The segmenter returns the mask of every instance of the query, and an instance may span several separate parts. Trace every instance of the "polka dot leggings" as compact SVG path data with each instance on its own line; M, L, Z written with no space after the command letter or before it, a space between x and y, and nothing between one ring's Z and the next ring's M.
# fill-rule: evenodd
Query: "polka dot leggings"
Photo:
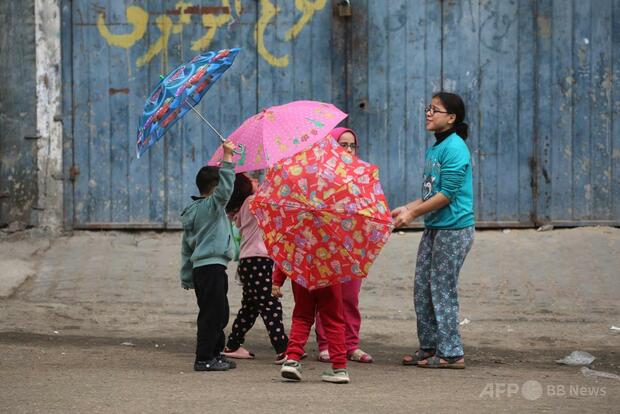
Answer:
M272 272L274 263L271 259L262 257L252 257L239 260L238 274L243 287L243 294L240 308L227 341L227 349L236 350L244 343L246 333L252 328L259 314L263 320L268 332L272 346L278 354L285 352L288 342L288 338L284 331L282 319L282 306L279 300L271 295L272 281Z

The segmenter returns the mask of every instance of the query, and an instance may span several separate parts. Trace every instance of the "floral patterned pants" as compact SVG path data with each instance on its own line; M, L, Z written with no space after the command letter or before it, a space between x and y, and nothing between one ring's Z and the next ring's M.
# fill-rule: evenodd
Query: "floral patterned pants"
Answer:
M464 355L459 329L458 275L465 259L473 244L475 231L474 226L457 230L441 229L425 229L419 246L416 266L414 288L414 305L417 318L417 330L420 348L424 350L434 350L439 357L456 357Z

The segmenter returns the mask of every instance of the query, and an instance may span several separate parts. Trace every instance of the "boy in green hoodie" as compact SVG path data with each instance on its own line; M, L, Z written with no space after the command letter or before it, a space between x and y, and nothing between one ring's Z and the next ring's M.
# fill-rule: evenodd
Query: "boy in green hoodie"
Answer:
M226 140L222 145L224 156L220 167L205 166L201 168L196 177L196 184L200 193L200 197L191 197L194 201L184 209L181 215L183 234L181 255L182 259L180 275L182 287L186 289L194 289L198 304L196 357L194 365L194 371L225 371L235 367L235 363L220 355L225 345L224 329L229 320L229 307L227 298L228 282L226 268L233 255L233 245L230 232L230 225L225 208L232 194L235 176L234 166L232 159L234 144Z

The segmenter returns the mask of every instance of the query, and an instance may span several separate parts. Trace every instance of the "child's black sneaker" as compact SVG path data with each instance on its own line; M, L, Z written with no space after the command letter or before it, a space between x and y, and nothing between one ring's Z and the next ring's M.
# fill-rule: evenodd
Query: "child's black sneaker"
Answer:
M218 360L216 357L208 361L200 360L196 360L194 364L194 371L226 371L230 369L229 363L222 361Z
M225 356L224 355L220 355L217 359L221 362L223 362L229 364L229 369L235 369L237 366L236 362L233 361L229 359Z

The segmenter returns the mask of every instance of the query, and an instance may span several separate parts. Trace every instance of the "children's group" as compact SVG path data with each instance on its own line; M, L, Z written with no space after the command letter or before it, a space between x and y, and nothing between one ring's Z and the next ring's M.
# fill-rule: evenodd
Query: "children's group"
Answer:
M322 381L333 383L350 383L347 362L372 363L374 358L360 347L361 316L359 302L362 278L310 290L291 280L294 307L288 332L283 322L282 289L288 275L270 256L261 227L250 206L259 188L258 180L250 173L236 173L233 157L236 145L228 140L222 144L223 157L219 166L204 166L196 175L198 194L181 214L183 230L180 277L183 288L194 290L198 307L196 347L194 371L225 371L236 368L235 360L254 358L254 354L243 347L246 335L260 315L275 353L273 363L278 364L282 378L294 381L302 381L302 361L306 356L305 347L314 325L319 351L316 359L332 365L321 374ZM465 358L459 330L458 276L461 268L474 240L474 212L471 156L467 145L468 127L465 121L465 106L459 95L441 92L434 95L424 112L426 129L435 135L435 142L426 152L424 170L418 172L421 191L419 198L390 210L394 228L406 226L419 217L424 217L424 231L417 252L413 294L419 344L416 350L402 358L402 364L424 368L465 369ZM237 277L242 286L241 304L227 338L224 331L229 321L227 264L235 257L232 223L238 229L240 236ZM337 127L328 134L347 152L355 158L361 139L351 128ZM419 145L424 145L425 137L417 137Z

